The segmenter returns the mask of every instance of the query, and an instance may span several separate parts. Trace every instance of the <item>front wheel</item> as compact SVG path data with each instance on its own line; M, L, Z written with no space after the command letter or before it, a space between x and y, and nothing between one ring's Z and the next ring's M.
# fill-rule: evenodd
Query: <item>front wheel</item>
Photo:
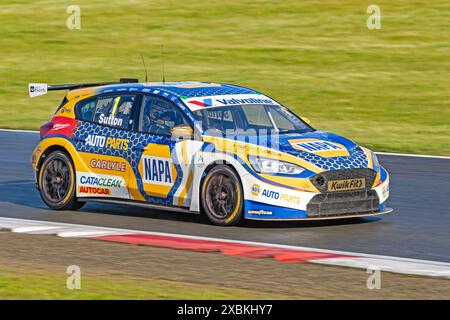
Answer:
M224 226L237 224L241 220L243 209L243 194L240 180L236 172L228 166L224 165L218 165L209 171L204 179L202 187L201 200L203 211L209 220L214 224Z
M55 151L46 157L39 172L39 189L41 197L48 207L57 210L76 210L82 207L85 203L77 201L76 193L75 171L71 159L63 152L59 151Z

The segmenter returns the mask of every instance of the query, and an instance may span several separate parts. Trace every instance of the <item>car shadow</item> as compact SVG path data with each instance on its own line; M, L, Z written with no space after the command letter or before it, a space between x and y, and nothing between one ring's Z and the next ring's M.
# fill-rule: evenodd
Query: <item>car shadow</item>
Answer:
M142 218L147 218L159 220L176 221L213 226L204 215L175 212L167 210L162 210L148 209L134 206L118 204L108 204L88 203L85 208L79 210L87 213L90 212L100 214L122 216ZM322 220L300 221L272 221L250 220L242 220L238 225L232 226L235 228L263 229L286 228L311 228L347 225L364 224L379 221L381 217L362 217L360 218L351 218Z

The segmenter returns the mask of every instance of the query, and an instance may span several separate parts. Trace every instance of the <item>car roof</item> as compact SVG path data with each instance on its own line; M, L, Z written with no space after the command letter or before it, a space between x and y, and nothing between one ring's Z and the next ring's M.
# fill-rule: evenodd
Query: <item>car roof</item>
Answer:
M158 90L162 92L182 98L202 97L206 96L221 95L250 94L260 94L256 90L236 85L219 83L205 82L183 81L185 82L145 83L132 83L116 84L98 87L98 92L100 93L119 90L124 91L147 92L151 90Z
M148 93L158 95L174 101L182 101L192 112L206 106L215 106L214 103L210 105L205 105L202 100L194 99L207 97L210 98L244 99L244 103L251 104L263 103L261 99L268 99L275 103L273 100L265 96L261 93L255 90L237 85L220 83L187 81L182 82L128 83L121 83L96 87L91 87L69 91L68 97L70 100L70 96L78 96L83 95L86 91L92 94L119 93L127 92L132 93Z

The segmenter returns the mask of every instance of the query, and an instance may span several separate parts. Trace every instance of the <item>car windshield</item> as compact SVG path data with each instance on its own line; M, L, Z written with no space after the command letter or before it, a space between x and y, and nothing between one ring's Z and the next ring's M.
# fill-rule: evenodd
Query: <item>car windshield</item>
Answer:
M195 111L194 114L207 134L212 135L222 135L226 134L239 135L247 135L271 133L303 133L313 131L313 129L285 107L277 105L240 105L238 106L231 106L208 108Z

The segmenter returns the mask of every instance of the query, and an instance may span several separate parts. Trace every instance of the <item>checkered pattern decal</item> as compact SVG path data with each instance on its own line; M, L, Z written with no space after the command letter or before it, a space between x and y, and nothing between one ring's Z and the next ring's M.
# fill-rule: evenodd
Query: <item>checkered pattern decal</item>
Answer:
M166 145L169 145L171 153L174 151L174 144L169 137L152 135L106 127L87 122L82 122L73 130L73 136L77 142L73 143L77 151L110 156L122 157L129 162L137 179L137 183L139 190L146 200L153 203L160 204L171 205L173 200L173 195L180 185L183 177L183 173L179 165L174 162L177 172L177 177L168 197L164 198L149 196L144 193L142 178L139 172L138 167L142 154L142 148L150 143ZM88 146L83 141L90 135L98 135L108 137L127 139L130 142L127 150L112 149L105 147L100 147Z

